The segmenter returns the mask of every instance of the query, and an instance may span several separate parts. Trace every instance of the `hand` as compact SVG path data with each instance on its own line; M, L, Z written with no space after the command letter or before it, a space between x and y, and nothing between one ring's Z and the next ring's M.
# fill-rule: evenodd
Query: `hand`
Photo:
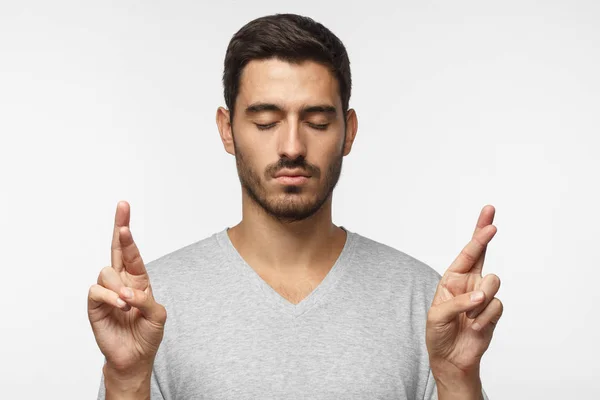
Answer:
M493 206L485 206L481 212L472 239L464 248L441 278L428 313L426 329L426 340L433 377L456 381L462 379L479 379L479 368L481 357L489 346L495 327L503 312L503 305L495 296L500 286L500 279L495 275L491 274L481 277L487 246L498 230L492 223L494 218L495 210Z
M146 374L151 371L155 356L162 340L167 315L165 308L154 300L147 271L129 228L130 208L128 202L119 202L117 206L111 249L111 266L101 270L97 283L89 288L88 301L88 317L98 345L106 360L105 373L107 368L121 377L138 374Z

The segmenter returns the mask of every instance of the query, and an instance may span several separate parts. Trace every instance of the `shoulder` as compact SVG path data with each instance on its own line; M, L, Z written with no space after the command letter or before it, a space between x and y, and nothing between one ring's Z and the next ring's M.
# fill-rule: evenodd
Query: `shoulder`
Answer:
M416 285L435 288L439 282L441 275L434 269L424 262L400 250L357 233L353 233L355 236L355 242L354 257L363 267L368 269L372 272L376 272L378 276L385 277L391 280L405 282L411 285Z
M145 264L151 281L154 287L172 282L180 282L195 278L202 278L202 275L206 275L211 273L217 269L216 267L225 263L225 254L217 238L218 232L214 234L170 252Z

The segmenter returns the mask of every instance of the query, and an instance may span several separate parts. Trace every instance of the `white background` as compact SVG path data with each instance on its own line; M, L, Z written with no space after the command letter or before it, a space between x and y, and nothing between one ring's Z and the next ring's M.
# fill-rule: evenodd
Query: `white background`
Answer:
M86 315L86 293L102 267L108 264L114 212L119 199L131 202L131 228L147 262L237 223L241 215L240 190L233 157L223 151L214 120L216 108L224 104L221 80L224 54L231 35L251 19L280 11L307 15L326 25L344 41L350 56L354 83L351 104L358 112L359 132L352 153L345 159L342 176L334 197L334 222L417 257L442 273L469 239L480 210L486 203L496 206L498 232L488 250L485 271L500 275L505 312L482 366L483 383L491 399L600 399L599 335L599 219L600 51L600 3L595 1L501 1L327 2L235 1L0 1L0 250L1 254L0 397L10 399L87 399L96 397L103 358L95 343Z

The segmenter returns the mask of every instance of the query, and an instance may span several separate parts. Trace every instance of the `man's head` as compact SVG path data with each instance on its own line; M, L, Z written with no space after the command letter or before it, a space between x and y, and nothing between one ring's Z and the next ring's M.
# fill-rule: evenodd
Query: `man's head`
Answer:
M291 14L281 14L259 18L250 22L234 35L227 49L223 78L225 99L228 109L218 108L217 122L226 151L235 155L240 181L246 194L269 214L282 221L292 222L310 217L328 201L340 175L343 157L349 153L357 130L357 120L354 110L348 109L351 87L349 60L342 42L325 27L309 18ZM282 173L307 175L304 179L275 178Z

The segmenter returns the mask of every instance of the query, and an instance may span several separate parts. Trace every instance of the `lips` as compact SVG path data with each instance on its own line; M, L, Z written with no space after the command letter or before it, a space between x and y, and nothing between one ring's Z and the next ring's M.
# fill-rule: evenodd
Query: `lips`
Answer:
M305 177L307 178L311 176L305 172L301 170L280 170L275 176L275 178L285 177L296 178Z
M290 185L299 185L308 182L309 177L297 175L298 176L281 175L278 177L274 179L280 183Z

